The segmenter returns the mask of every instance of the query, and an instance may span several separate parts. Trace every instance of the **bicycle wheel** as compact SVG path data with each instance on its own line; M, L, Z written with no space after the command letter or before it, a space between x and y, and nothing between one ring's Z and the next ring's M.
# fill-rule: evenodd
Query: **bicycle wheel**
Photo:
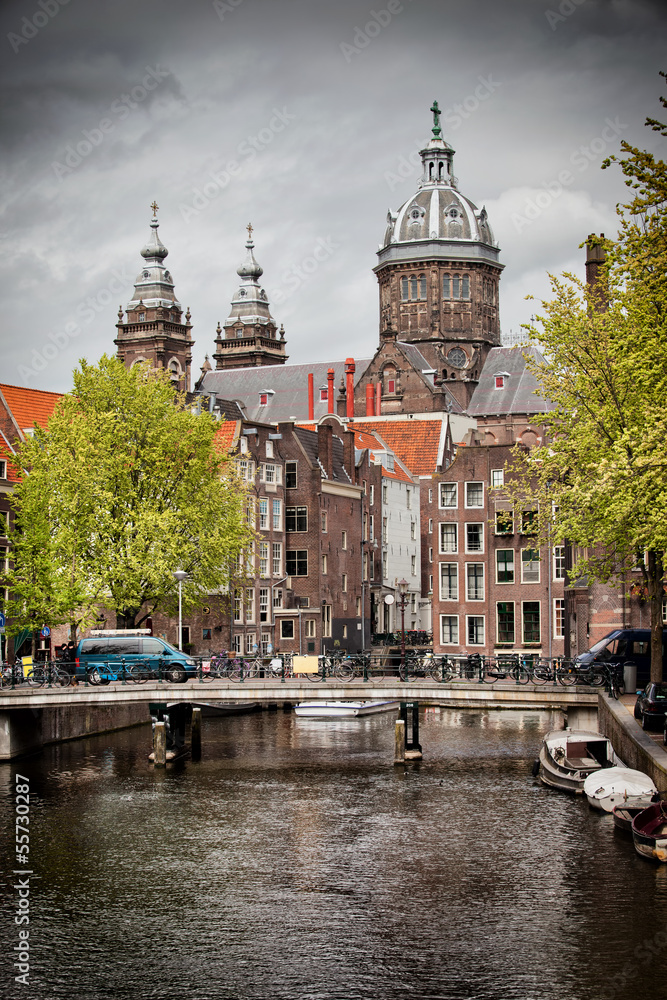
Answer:
M527 684L530 679L530 674L521 664L511 667L510 674L511 679L520 684Z
M128 678L132 683L142 684L147 682L148 678L148 671L145 667L137 665L131 665L127 672Z
M604 672L595 670L592 674L590 680L590 685L594 687L599 687L605 684L606 677Z
M46 673L42 667L34 667L28 674L26 679L29 685L34 687L39 686L39 687L43 686L46 681Z
M550 668L546 665L537 664L532 671L532 679L535 684L543 684L552 680L552 676Z
M575 685L578 679L577 671L571 667L560 667L557 672L557 682L564 686Z
M351 681L355 675L355 666L350 660L343 660L334 667L333 671L333 675L338 679L345 682Z
M436 682L440 682L450 679L445 665L442 661L433 660L428 669L428 676Z
M61 668L56 667L53 671L52 682L53 683L63 687L69 686L71 682L71 677L69 673Z

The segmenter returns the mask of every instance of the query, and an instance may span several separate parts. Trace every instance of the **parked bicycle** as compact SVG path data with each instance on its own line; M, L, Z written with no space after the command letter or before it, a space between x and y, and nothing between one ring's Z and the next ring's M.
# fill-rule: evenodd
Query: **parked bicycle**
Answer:
M35 665L27 675L26 679L28 684L33 687L46 685L53 686L69 686L72 678L68 671L52 662L47 662L43 664Z

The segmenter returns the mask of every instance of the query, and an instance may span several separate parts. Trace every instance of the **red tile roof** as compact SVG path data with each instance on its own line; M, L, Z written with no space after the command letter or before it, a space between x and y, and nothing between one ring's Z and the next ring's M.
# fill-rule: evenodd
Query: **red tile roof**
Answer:
M361 424L354 424L355 431L363 432L374 431L397 456L414 476L429 475L436 472L437 459L443 423L441 418L430 420L365 421Z
M20 479L17 468L15 464L15 458L11 449L1 435L0 438L0 460L5 460L7 464L6 477L9 482L18 483Z
M238 430L239 421L225 421L220 423L215 436L215 442L216 446L220 451L229 452L236 442Z
M59 400L63 398L63 394L49 392L4 384L0 384L0 390L21 432L35 426L45 427Z

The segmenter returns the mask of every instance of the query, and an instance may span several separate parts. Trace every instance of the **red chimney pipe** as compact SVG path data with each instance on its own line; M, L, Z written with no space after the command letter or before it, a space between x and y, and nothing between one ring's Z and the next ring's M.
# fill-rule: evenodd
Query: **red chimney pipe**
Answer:
M382 411L381 410L382 384L381 380L376 385L376 398L375 415L380 416Z
M366 388L366 416L374 416L375 389L372 383L367 383Z
M328 413L334 413L334 381L335 373L333 368L329 368L327 372L327 379Z
M314 377L312 373L308 373L308 417L310 421L314 420Z
M354 417L354 375L356 368L355 363L353 358L347 358L345 363L346 383L346 416L351 419Z

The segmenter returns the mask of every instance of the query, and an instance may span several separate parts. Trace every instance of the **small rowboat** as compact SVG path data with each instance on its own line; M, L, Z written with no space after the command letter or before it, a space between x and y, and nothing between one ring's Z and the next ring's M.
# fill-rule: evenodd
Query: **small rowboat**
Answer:
M550 731L544 738L540 754L533 773L538 774L543 784L576 794L583 794L584 780L591 774L623 763L614 752L611 741L600 733L582 730L565 729Z
M667 863L667 802L660 801L646 808L634 818L632 825L632 832L635 849L641 856L663 863Z
M355 718L375 714L394 711L398 709L398 702L394 701L315 701L298 703L295 708L295 714L300 717L313 718Z
M632 836L632 822L635 817L646 808L645 806L627 805L616 805L612 810L615 828L631 836Z
M615 805L635 805L646 809L657 797L657 789L650 777L643 772L626 767L614 766L589 775L584 782L583 789L591 807L610 813Z

